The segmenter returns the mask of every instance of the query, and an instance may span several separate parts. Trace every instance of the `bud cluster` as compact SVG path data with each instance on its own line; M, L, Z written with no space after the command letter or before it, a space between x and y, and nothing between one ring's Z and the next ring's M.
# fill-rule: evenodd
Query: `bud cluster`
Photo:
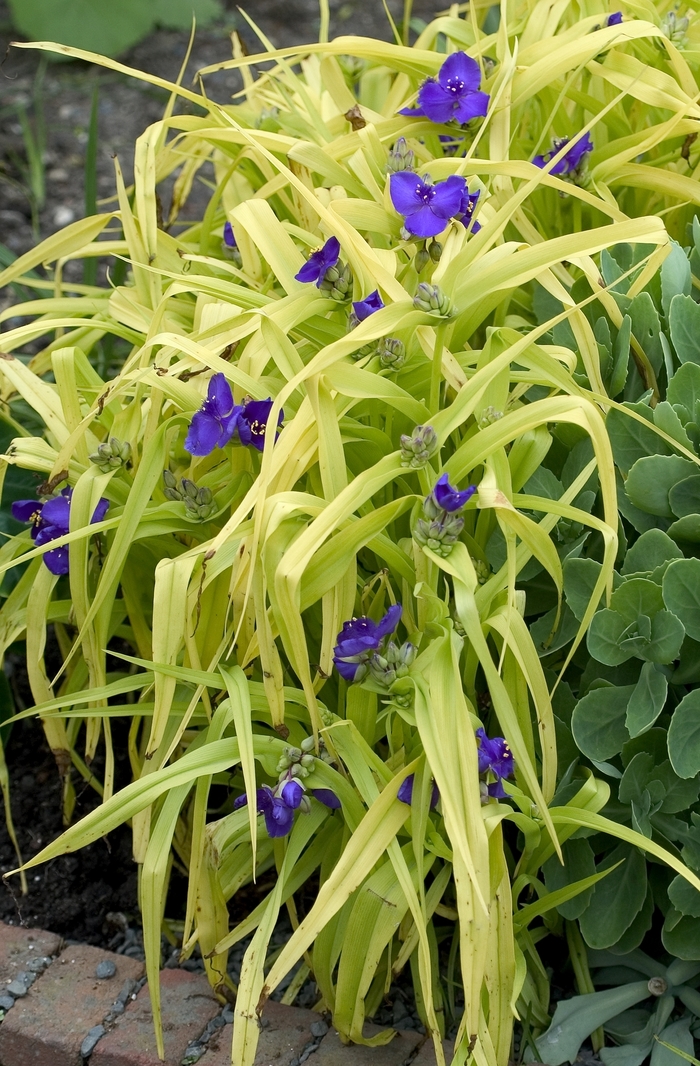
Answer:
M492 406L487 406L482 412L478 420L478 429L484 429L499 420L503 417L503 412L497 410Z
M412 437L406 434L401 436L401 466L416 469L424 467L438 450L438 437L436 431L429 425L415 427Z
M370 673L374 681L388 688L398 679L407 676L410 668L416 657L416 648L409 641L400 646L391 641L382 652L375 653L369 663Z
M448 314L450 307L450 301L448 296L442 292L439 286L430 284L422 281L418 286L413 302L414 306L418 309L428 313L435 313L443 316Z
M412 171L414 166L414 154L413 150L408 148L405 138L400 137L389 152L388 160L386 166L387 173L395 173L403 171Z
M111 437L108 442L101 443L98 447L96 452L89 456L90 461L94 463L102 473L108 473L125 465L129 461L131 448L129 442L121 442L115 437Z
M325 273L323 279L317 287L326 295L339 302L343 302L350 298L352 291L353 276L350 267L338 260L335 265L328 268Z
M164 470L163 475L163 480L165 484L164 494L169 500L183 502L188 516L201 521L208 519L217 512L217 506L214 500L212 491L206 487L198 487L192 480L185 478L181 478L178 486L177 478L168 470Z
M454 544L458 540L464 525L464 518L459 514L440 511L434 516L428 515L430 496L424 504L424 516L418 520L413 531L413 537L421 547L427 547L441 557L446 558L450 553Z
M391 369L397 371L406 363L406 353L404 344L399 338L388 337L380 340L377 345L376 353L380 359L380 363L383 368Z
M685 47L688 43L686 34L689 26L689 20L687 16L679 17L675 11L668 11L661 20L660 30L677 48L681 49Z

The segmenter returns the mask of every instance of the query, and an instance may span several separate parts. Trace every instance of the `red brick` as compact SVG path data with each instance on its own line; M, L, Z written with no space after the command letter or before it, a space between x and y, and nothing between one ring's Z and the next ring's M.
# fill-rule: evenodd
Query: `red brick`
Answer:
M321 1021L320 1015L312 1011L283 1005L273 1001L267 1001L263 1015L264 1027L261 1031L254 1066L288 1066L291 1060L298 1057L308 1043L314 1041L310 1026ZM206 1053L199 1062L198 1066L231 1066L232 1028L230 1024L219 1030L211 1039ZM308 1066L315 1066L315 1058L310 1058Z
M378 1047L369 1047L362 1045L344 1045L336 1031L331 1031L324 1039L310 1062L310 1066L401 1066L410 1055L422 1038L419 1034L409 1030L399 1032L389 1044ZM364 1031L366 1037L374 1035L383 1029L374 1025L366 1025Z
M178 1066L189 1043L201 1035L207 1024L221 1009L219 1004L205 976L178 969L166 969L161 972L161 1007L166 1066ZM90 1060L90 1066L162 1066L157 1054L150 998L147 986L144 986L122 1016L118 1018L113 1029L100 1040Z
M37 929L28 929L17 926L11 926L0 922L0 993L14 979L19 972L26 970L33 959L55 955L58 951L61 939L58 935Z
M139 979L143 973L143 964L133 959L108 952L90 946L83 945L65 948L58 959L40 976L24 998L18 1000L0 1025L0 1062L14 1066L80 1066L79 1048L89 1029L101 1023L120 991L125 979ZM116 975L108 980L99 980L94 976L97 963L109 958L116 964Z

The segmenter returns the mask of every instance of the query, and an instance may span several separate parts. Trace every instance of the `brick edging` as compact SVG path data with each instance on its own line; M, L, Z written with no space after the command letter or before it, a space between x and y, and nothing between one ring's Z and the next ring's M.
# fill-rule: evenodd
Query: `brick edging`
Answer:
M86 945L65 945L57 934L0 923L0 1066L162 1066L156 1052L149 995L141 961ZM416 1032L403 1030L385 1047L345 1046L317 1012L269 1001L263 1013L255 1066L299 1066L313 1056L312 1066L435 1066L433 1046ZM218 1003L204 975L177 968L165 968L160 975L166 1066L231 1066L232 1007ZM375 1026L366 1026L367 1035L380 1030Z

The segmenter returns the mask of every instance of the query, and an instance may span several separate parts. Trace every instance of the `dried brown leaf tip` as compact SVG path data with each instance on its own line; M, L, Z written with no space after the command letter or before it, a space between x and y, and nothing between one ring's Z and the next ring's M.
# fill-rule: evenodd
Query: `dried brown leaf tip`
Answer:
M351 124L353 131L359 130L363 128L367 125L366 121L363 116L358 104L356 104L346 112L344 116Z

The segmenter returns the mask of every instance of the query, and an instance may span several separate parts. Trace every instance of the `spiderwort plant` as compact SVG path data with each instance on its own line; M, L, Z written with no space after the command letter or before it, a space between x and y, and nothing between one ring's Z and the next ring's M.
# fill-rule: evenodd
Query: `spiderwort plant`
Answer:
M507 794L503 786L503 780L513 776L515 769L515 763L511 750L503 737L497 737L489 738L483 728L479 728L476 732L478 743L478 764L479 772L496 779L486 785L487 797L501 799L507 798Z
M413 529L413 538L423 547L427 547L442 557L446 557L450 554L464 527L464 517L459 513L477 491L477 486L472 485L461 491L451 486L447 474L443 474L436 483L432 491L423 502L422 515L417 521Z
M72 494L72 488L64 488L60 494L44 501L30 500L20 500L13 503L11 508L13 517L19 521L31 523L30 535L36 547L40 547L68 534L70 525L70 506ZM47 550L43 555L44 563L51 573L57 576L67 575L69 571L69 553L67 545ZM92 524L103 521L109 507L109 500L100 499L93 513L91 520Z
M450 219L464 214L464 200L467 192L466 179L453 174L443 181L432 184L428 175L422 178L408 170L390 175L390 194L395 210L404 216L403 228L409 236L414 236L423 238L434 237L445 229Z
M465 124L478 117L485 117L488 107L489 95L480 90L481 80L481 72L478 63L464 52L455 52L446 59L442 65L436 79L428 78L419 89L416 108L403 108L399 113L414 117L426 117L437 124L455 121L460 124Z
M241 444L254 446L257 450L263 451L268 420L273 403L271 399L248 402L244 404L235 404L231 388L224 374L219 372L210 379L206 401L194 415L183 446L190 454L201 457L209 455L216 448L223 448L237 435ZM278 426L283 422L284 413L280 410Z

